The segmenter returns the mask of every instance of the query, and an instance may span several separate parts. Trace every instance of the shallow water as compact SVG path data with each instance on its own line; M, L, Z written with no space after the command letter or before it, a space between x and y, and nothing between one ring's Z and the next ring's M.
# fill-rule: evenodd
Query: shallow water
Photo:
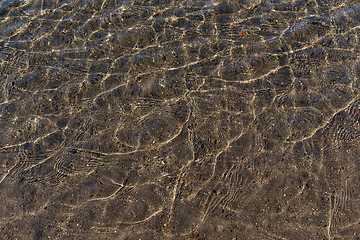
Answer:
M92 1L7 1L0 2L0 84L0 235L7 239L354 239L360 238L359 183L360 98L359 94L360 60L359 56L360 6L357 0L269 1L120 1L114 0Z

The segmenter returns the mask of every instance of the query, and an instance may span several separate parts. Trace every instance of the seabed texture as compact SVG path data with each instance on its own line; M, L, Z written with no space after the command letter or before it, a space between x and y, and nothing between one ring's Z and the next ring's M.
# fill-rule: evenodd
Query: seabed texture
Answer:
M99 0L5 0L0 2L0 239L19 240L44 239L195 240L340 239L360 239L360 41L360 4L358 0L241 0L237 1Z

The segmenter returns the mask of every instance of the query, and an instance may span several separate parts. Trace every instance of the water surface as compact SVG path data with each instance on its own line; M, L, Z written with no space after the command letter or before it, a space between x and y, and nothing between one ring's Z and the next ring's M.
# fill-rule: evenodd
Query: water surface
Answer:
M359 94L360 61L359 56L360 6L357 0L304 0L184 1L155 1L84 0L72 1L8 0L0 2L0 235L5 239L351 239L360 239L359 184L360 99Z

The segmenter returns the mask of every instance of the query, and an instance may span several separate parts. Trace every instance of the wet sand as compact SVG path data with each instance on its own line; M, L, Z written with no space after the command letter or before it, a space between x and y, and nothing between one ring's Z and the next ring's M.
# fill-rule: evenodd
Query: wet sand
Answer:
M5 1L0 4L0 190L0 235L2 239L219 239L360 239L359 184L360 97L359 92L360 63L359 54L360 6L357 1L161 1Z

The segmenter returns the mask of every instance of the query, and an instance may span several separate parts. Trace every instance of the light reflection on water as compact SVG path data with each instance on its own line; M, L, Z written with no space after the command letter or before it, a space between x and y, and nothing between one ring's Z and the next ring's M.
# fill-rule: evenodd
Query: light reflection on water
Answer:
M0 7L0 188L3 193L0 199L0 233L10 239L23 239L30 234L36 239L49 238L86 238L106 239L111 232L111 239L261 239L273 238L296 239L330 239L336 237L351 238L360 232L355 227L359 219L357 178L359 130L359 57L360 6L357 1L318 0L314 1L130 1L107 0L98 1L1 1Z

